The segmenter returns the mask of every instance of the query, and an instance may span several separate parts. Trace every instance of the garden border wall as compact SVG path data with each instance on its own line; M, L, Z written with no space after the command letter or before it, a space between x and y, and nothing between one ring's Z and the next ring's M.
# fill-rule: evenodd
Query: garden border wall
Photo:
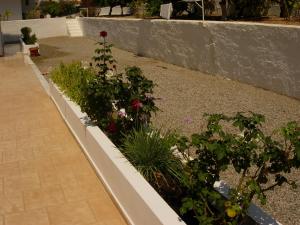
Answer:
M132 225L186 225L180 218L168 205L142 176L128 161L103 132L97 127L90 125L87 115L83 113L78 105L67 98L58 88L55 84L46 80L38 68L28 55L24 55L24 61L31 66L33 71L48 95L52 99L61 115L85 153L93 167L108 191L127 220ZM251 203L248 211L248 215L257 222L262 225L283 225L259 207ZM214 183L215 189L226 197L228 195L229 187L224 181Z
M66 20L65 16L60 18L51 18L37 19L23 20L1 21L2 30L4 43L7 43L18 42L21 34L20 29L23 27L30 27L32 30L32 34L35 33L38 39L51 37L62 36L68 36Z
M116 47L130 51L138 55L155 58L170 63L192 69L198 70L204 73L223 76L282 94L300 99L300 26L293 26L239 22L198 21L176 20L152 20L117 18L77 18L83 32L84 36L95 39L99 39L99 31L104 30L108 32L108 41L112 42Z

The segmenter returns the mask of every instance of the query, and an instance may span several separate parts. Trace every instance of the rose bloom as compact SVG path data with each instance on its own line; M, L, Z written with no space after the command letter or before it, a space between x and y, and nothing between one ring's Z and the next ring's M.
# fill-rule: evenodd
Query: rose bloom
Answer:
M132 99L131 106L133 110L138 110L143 107L143 106L142 102L138 99L134 99L133 101Z
M108 132L112 134L116 133L117 131L117 126L116 125L112 120L108 125L106 129L107 131Z
M104 37L103 38L107 37L107 32L105 31L101 31L100 33L100 37Z

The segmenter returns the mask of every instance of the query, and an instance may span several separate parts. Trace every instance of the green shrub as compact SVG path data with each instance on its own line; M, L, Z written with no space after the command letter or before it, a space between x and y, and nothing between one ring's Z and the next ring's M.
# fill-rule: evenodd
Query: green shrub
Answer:
M182 202L181 213L185 214L192 211L199 224L243 224L249 205L255 196L262 204L266 204L266 197L265 193L285 183L295 187L295 181L288 180L286 174L291 172L293 168L300 168L300 126L295 122L289 122L286 126L281 129L281 140L279 137L275 138L264 134L262 130L262 126L265 119L263 115L252 113L246 115L238 112L235 116L231 117L220 114L209 115L208 120L207 130L199 134L193 134L190 142L187 138L183 138L178 145L180 152L192 148L196 151L195 158L189 161L186 166L187 177L184 184L186 187L187 193ZM237 185L230 190L228 200L222 197L215 190L213 186L215 182L219 180L221 172L227 170L229 166L233 167L239 178ZM230 132L222 128L224 124L231 125L237 132Z
M35 34L31 35L32 30L30 29L32 28L27 27L23 27L22 29L21 27L22 38L25 44L29 45L31 44L35 44L37 41L36 35Z
M61 1L60 4L60 16L65 16L73 14L79 12L79 10L76 6L75 2L71 1Z
M112 45L107 44L105 39L107 34L104 30L99 34L103 40L98 43L101 46L95 50L96 55L93 57L98 73L95 79L88 83L83 92L84 97L81 104L82 110L86 112L93 121L102 129L103 129L116 145L120 144L123 134L135 128L137 129L150 123L151 114L158 110L154 102L154 98L152 95L154 86L153 82L142 75L142 71L137 67L133 67L127 68L125 74L117 73L117 69L111 51Z
M52 16L50 17L55 17L59 16L61 12L60 9L60 3L55 1L42 1L39 6L40 9L43 15L49 14Z
M33 10L29 10L25 15L25 19L36 19L40 18L40 11L35 9L31 9Z
M55 68L51 73L51 78L54 83L57 84L60 89L71 99L77 103L80 104L82 100L82 91L83 87L95 77L95 74L92 68L84 69L80 62L74 62L68 65L61 63L59 67Z
M124 144L121 150L125 156L133 165L145 178L149 183L159 191L169 189L174 187L174 184L178 183L182 176L183 170L183 166L181 163L180 159L175 156L174 151L175 150L174 145L176 144L177 136L173 133L161 133L160 130L147 128L143 128L139 130L134 130L125 137Z
M52 18L53 17L62 16L66 16L72 14L73 14L79 11L77 7L76 6L75 2L71 1L62 1L58 2L54 1L42 1L39 6L40 10L41 10L43 15L50 14Z
M267 14L268 10L269 9L271 5L269 0L230 0L228 3L228 13L229 17L236 19L241 18L250 18L261 17Z

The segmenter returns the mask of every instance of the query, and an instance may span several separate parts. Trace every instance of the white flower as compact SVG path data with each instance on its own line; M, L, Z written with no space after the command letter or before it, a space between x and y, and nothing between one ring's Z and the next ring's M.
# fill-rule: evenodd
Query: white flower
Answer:
M114 71L110 70L108 70L106 74L106 78L109 79L113 78L114 74L115 75Z
M121 118L125 118L123 117L127 118L127 116L126 112L124 108L123 108L119 110L118 114Z

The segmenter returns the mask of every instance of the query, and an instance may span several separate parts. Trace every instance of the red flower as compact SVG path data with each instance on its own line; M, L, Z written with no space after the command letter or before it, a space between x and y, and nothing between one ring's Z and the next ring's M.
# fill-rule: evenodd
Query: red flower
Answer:
M117 126L116 125L112 120L108 125L106 129L107 131L108 132L112 134L116 133L117 131Z
M101 31L100 33L100 37L104 37L103 38L107 37L107 32L105 31Z
M138 110L143 107L142 101L141 103L139 99L134 99L133 101L132 99L131 105L132 109L137 111Z

